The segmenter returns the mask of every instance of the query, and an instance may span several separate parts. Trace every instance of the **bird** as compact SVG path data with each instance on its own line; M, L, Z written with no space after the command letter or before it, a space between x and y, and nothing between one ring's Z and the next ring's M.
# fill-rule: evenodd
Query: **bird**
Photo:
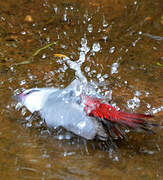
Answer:
M155 133L151 128L158 125L147 120L154 117L149 114L141 114L125 112L118 110L107 102L105 97L99 94L86 83L82 83L79 79L75 79L67 87L62 89L56 88L36 88L28 89L21 93L16 95L17 100L21 105L26 107L31 113L38 112L43 120L44 120L47 126L55 129L59 127L62 127L68 131L87 140L97 139L101 141L105 141L117 139L126 137L126 133L125 129L137 131L145 131L149 133Z

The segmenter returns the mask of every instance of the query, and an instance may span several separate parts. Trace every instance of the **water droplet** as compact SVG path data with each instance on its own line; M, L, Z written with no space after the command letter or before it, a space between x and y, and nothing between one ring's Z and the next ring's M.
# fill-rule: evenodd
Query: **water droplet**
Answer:
M85 69L85 72L89 72L90 71L90 67L87 66L83 69Z
M119 73L118 72L118 70L117 70L119 66L119 64L117 63L113 63L112 66L111 70L111 74Z
M99 43L94 43L92 47L92 51L95 52L101 51L100 50L101 48Z
M109 51L109 53L112 53L110 54L114 53L115 49L115 47L111 47Z
M92 24L89 24L88 27L88 31L90 34L93 30L93 28Z

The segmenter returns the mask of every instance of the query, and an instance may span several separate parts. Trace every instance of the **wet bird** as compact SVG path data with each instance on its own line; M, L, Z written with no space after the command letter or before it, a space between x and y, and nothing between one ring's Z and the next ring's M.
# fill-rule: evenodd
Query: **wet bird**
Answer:
M103 97L99 95L94 91L87 85L82 83L78 80L74 80L69 86L64 89L48 88L35 88L27 90L17 96L18 101L24 106L32 113L38 111L40 115L47 125L48 126L54 128L62 127L71 132L86 139L91 140L97 138L103 141L110 139L125 138L125 129L142 130L152 133L151 127L155 126L156 124L151 123L144 119L152 118L152 115L136 114L123 112L108 104Z

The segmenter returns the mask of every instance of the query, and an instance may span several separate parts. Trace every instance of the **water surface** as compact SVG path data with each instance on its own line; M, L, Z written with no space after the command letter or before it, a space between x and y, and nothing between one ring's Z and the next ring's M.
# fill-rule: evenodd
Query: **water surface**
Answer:
M34 122L30 123L30 114L26 109L18 110L14 109L16 104L11 97L15 93L21 92L25 89L36 87L66 87L76 76L75 71L65 62L61 59L55 57L54 54L63 54L79 64L85 77L90 81L96 82L97 86L97 90L103 94L112 91L112 98L111 103L126 111L141 113L151 113L155 115L154 121L162 124L163 114L163 50L163 35L162 31L163 25L163 6L161 0L156 0L132 1L126 0L122 2L117 0L89 1L66 0L62 1L44 0L36 1L16 0L0 1L0 106L0 119L1 123L0 130L0 177L4 179L126 179L157 179L161 180L163 177L163 153L162 126L156 129L156 135L128 133L129 138L127 142L122 140L117 141L118 148L117 152L107 151L102 150L98 147L94 148L95 142L87 142L81 139L71 140L60 140L56 139L55 133L50 132L46 127L40 124L40 118ZM52 42L57 42L56 44L39 52L36 56L32 56L37 50Z

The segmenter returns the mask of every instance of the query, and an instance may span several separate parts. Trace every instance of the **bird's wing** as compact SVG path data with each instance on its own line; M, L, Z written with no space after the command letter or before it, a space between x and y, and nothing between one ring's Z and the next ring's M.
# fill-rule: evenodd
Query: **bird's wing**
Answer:
M138 114L128 113L116 110L117 109L107 103L103 103L100 99L98 99L88 96L86 96L84 100L85 108L84 108L87 114L90 116L96 117L102 120L103 124L105 124L111 136L118 136L123 137L124 135L123 131L121 131L121 127L125 127L136 130L144 130L150 133L154 133L153 132L150 127L157 126L157 124L151 123L146 120L146 119L154 117L151 115Z

